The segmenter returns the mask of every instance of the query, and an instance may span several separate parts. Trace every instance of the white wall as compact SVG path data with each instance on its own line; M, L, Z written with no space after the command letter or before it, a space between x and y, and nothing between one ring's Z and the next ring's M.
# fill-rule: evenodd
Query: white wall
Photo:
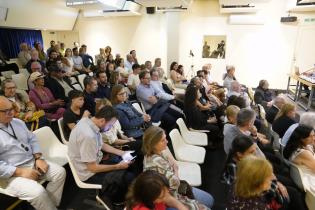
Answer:
M137 56L140 63L144 63L147 59L152 61L157 57L161 57L164 65L166 61L166 43L165 18L163 15L148 15L144 14L143 16L129 17L95 18L85 18L81 17L78 22L76 29L79 33L80 39L80 44L86 44L88 47L88 53L94 55L99 53L99 47L103 48L109 44L112 48L113 54L120 53L123 57L133 49L137 50Z
M79 42L79 32L75 31L50 31L44 30L46 31L42 31L41 30L43 39L44 47L45 52L50 46L50 41L53 40L56 42L64 43L66 48L71 48L71 50L74 46L73 47L73 42Z
M0 21L0 26L12 27L19 28L42 29L53 30L72 30L78 13L76 9L66 7L66 3L65 0L0 0L0 7L8 8L8 15L6 21Z
M192 6L187 12L176 14L169 15L162 13L151 15L144 15L137 17L95 18L90 19L80 17L76 28L79 32L81 45L83 43L88 44L88 51L93 55L98 53L98 48L108 45L112 46L114 53L120 52L123 56L132 49L136 49L141 63L147 60L152 60L156 57L162 57L163 67L168 70L170 62L168 58L171 58L184 65L187 73L193 61L195 71L199 70L203 64L211 62L213 67L212 75L217 81L221 82L222 75L225 71L226 64L232 64L236 66L236 76L241 83L254 87L256 87L260 79L267 79L270 83L271 88L278 88L285 89L287 80L286 74L290 72L298 38L299 24L284 24L280 23L280 17L286 15L287 0L272 0L265 6L260 15L266 17L266 21L264 25L229 25L227 22L228 15L219 14L219 8L218 1L195 0ZM201 59L203 35L227 35L226 51L226 59ZM189 56L189 50L193 50L195 56L192 60ZM298 16L305 17L315 16L314 14L311 13ZM172 28L170 21L178 24ZM315 33L313 36L308 35L308 38L315 37Z

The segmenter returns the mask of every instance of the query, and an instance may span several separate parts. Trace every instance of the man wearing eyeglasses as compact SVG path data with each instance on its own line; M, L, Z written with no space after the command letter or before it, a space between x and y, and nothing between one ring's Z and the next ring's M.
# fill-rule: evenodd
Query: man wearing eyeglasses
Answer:
M66 175L64 168L56 164L50 162L46 162L42 156L39 145L34 134L28 130L24 122L18 119L13 118L14 114L12 103L6 98L0 95L0 186L10 195L17 197L22 200L27 200L36 210L56 210L60 202ZM44 180L49 181L46 189L37 181Z

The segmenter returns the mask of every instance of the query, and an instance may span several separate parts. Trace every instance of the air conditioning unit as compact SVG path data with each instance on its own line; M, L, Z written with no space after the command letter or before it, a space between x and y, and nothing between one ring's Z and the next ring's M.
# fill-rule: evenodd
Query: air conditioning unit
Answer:
M86 17L104 17L123 16L130 16L141 15L141 5L131 1L126 1L123 8L119 10L112 10L108 9L100 10L89 10L83 11L83 16Z
M220 8L220 13L255 13L262 9L261 3L264 3L270 1L268 0L219 0Z
M142 6L149 7L153 7L168 8L179 7L188 8L192 1L193 0L133 0L136 2L142 5Z
M253 15L230 15L228 19L228 23L231 25L263 25L265 21L265 18L261 16Z
M290 12L310 12L315 11L315 0L297 0L296 3L296 4L292 2L288 2L290 3L288 6L287 11Z

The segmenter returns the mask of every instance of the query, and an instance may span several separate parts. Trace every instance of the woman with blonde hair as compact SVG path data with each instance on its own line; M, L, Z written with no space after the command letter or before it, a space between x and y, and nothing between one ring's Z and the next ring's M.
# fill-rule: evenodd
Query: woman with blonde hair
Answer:
M144 171L151 170L157 171L165 176L169 183L170 187L170 193L176 198L191 209L207 209L212 207L214 201L212 196L208 193L199 189L192 187L192 193L195 200L189 198L184 194L179 192L180 183L180 179L178 175L178 168L176 162L172 156L169 152L167 145L168 142L164 131L162 128L155 126L150 126L145 132L143 137L143 141L142 150L144 155L145 155L143 163L144 163Z
M236 180L232 197L233 198L229 200L228 207L229 210L240 210L238 209L247 210L266 210L270 209L264 196L264 193L270 189L272 181L274 178L272 166L266 159L255 157L251 155L244 158L238 162L237 167Z
M293 124L297 123L295 119L296 115L296 109L295 105L290 103L287 103L283 105L279 112L276 116L274 121L272 125L272 129L277 133L278 133L280 138L282 138L289 127Z

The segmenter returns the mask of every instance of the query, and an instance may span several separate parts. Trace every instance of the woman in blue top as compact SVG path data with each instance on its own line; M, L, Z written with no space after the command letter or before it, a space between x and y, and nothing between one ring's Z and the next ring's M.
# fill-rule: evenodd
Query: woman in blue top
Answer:
M142 138L143 132L142 128L144 124L150 124L151 119L150 115L140 113L128 102L127 101L128 99L128 95L124 86L120 85L115 85L112 89L111 97L111 101L114 107L118 113L119 115L119 121L125 134L129 137L132 137L137 139L141 139Z

